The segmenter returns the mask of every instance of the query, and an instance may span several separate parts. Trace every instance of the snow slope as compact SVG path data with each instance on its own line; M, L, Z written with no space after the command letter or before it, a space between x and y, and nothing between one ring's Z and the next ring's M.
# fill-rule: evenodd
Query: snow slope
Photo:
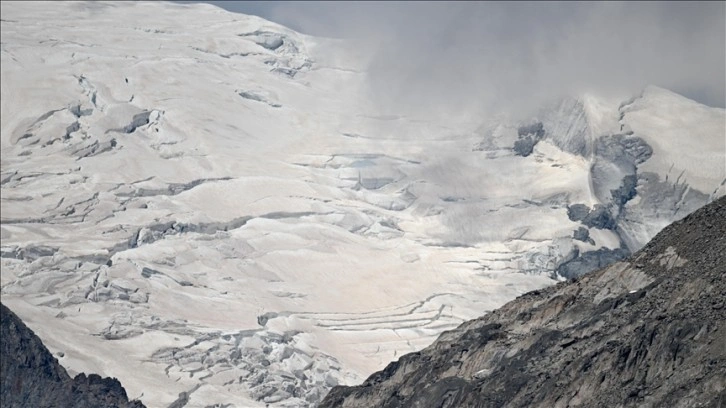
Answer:
M158 408L188 397L188 407L315 404L333 384L358 382L399 355L429 345L439 333L497 307L524 292L552 284L561 265L582 259L582 253L638 247L670 221L724 193L724 110L708 108L659 88L649 88L629 105L585 96L542 110L542 130L527 133L531 123L473 118L467 123L447 123L380 112L367 96L365 60L339 41L309 37L256 17L229 13L213 6L163 3L1 3L1 24L2 298L54 352L63 351L62 364L72 372L89 371L119 378L131 397ZM580 220L569 207L602 205L616 222L602 229L603 211ZM623 202L609 192L620 187L628 175L635 193ZM664 202L662 192L674 185L678 193ZM588 239L573 239L577 229L586 229Z

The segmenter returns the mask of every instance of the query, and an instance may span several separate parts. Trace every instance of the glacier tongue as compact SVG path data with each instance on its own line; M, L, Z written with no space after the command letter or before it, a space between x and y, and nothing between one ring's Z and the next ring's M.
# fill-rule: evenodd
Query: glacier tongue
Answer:
M522 293L557 282L559 272L575 276L642 244L663 226L724 192L723 110L707 108L655 87L624 106L592 97L568 100L544 110L535 124L477 118L462 124L379 112L366 91L365 59L333 40L308 37L255 17L228 13L212 6L165 3L51 3L42 5L3 2L2 8L1 184L2 298L54 352L63 351L62 364L72 372L89 371L119 378L130 394L150 406L167 406L181 399L190 407L231 404L235 406L314 406L334 384L357 382L404 353L425 347L443 331L499 306Z

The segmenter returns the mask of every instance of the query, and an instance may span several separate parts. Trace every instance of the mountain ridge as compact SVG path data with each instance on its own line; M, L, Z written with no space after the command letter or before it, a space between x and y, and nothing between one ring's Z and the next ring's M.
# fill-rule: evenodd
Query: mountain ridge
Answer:
M4 407L33 407L44 408L57 407L80 408L92 407L103 408L146 408L139 400L129 401L125 390L116 378L104 378L95 374L88 375L81 373L71 378L55 357L50 353L39 338L9 309L0 302L0 337L2 338L0 354L0 401Z

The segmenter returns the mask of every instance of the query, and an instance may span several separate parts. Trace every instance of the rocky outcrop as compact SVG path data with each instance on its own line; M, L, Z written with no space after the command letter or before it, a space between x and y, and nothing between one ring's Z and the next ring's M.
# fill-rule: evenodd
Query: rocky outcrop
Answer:
M37 336L11 311L4 305L0 304L1 363L0 376L1 380L0 393L0 404L4 407L67 407L84 408L88 407L109 408L144 408L140 401L129 401L126 392L116 378L103 378L95 374L88 375L81 373L72 379L65 370L45 347Z
M529 156L533 151L535 145L545 136L545 131L541 122L537 122L531 125L521 126L518 129L518 138L515 142L513 148L515 154L525 157Z
M455 330L443 333L435 343L420 352L408 354L370 377L361 385L353 387L334 387L321 407L609 407L613 406L628 407L717 407L726 405L726 297L726 198L721 198L666 228L641 250L628 259L574 280L525 294L490 314L463 324Z
M575 204L568 207L568 217L573 221L580 221L586 226L590 228L609 229L614 229L616 226L616 222L606 207L600 204L596 204L591 210L586 206L582 204Z

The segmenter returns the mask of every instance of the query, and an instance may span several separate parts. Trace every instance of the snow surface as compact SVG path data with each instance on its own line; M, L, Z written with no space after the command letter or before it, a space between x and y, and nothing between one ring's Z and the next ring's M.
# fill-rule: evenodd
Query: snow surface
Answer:
M206 4L138 3L44 3L2 2L1 6L2 150L2 300L32 328L72 373L86 371L119 378L130 395L151 407L167 407L183 392L189 393L188 408L230 403L236 406L299 406L316 403L333 384L354 384L403 354L427 346L443 331L493 309L523 293L556 282L554 270L578 249L616 248L625 235L632 246L641 245L664 225L724 190L724 110L708 108L659 88L650 88L627 105L590 96L565 101L541 114L548 134L526 158L513 154L519 123L476 117L465 123L436 123L432 119L391 115L366 98L366 58L339 41L309 37L256 17L233 14ZM637 169L682 183L705 197L683 194L665 210L655 198L660 190L640 179L637 196L626 204L619 231L589 228L594 245L572 240L572 232L583 224L568 219L568 204L600 204L590 169L597 159L593 147L599 136L619 133L626 125L653 147L653 155ZM621 183L619 172L602 183Z
M726 119L723 109L708 107L683 98L679 95L665 89L651 86L646 88L641 97L623 108L625 122L634 133L644 138L654 150L653 158L645 162L639 169L644 172L653 172L657 174L664 174L670 178L680 178L679 182L688 184L693 188L709 194L723 191L723 182L726 182L726 172L724 160L724 151L726 151ZM721 177L721 184L713 184ZM710 137L717 134L722 137Z

